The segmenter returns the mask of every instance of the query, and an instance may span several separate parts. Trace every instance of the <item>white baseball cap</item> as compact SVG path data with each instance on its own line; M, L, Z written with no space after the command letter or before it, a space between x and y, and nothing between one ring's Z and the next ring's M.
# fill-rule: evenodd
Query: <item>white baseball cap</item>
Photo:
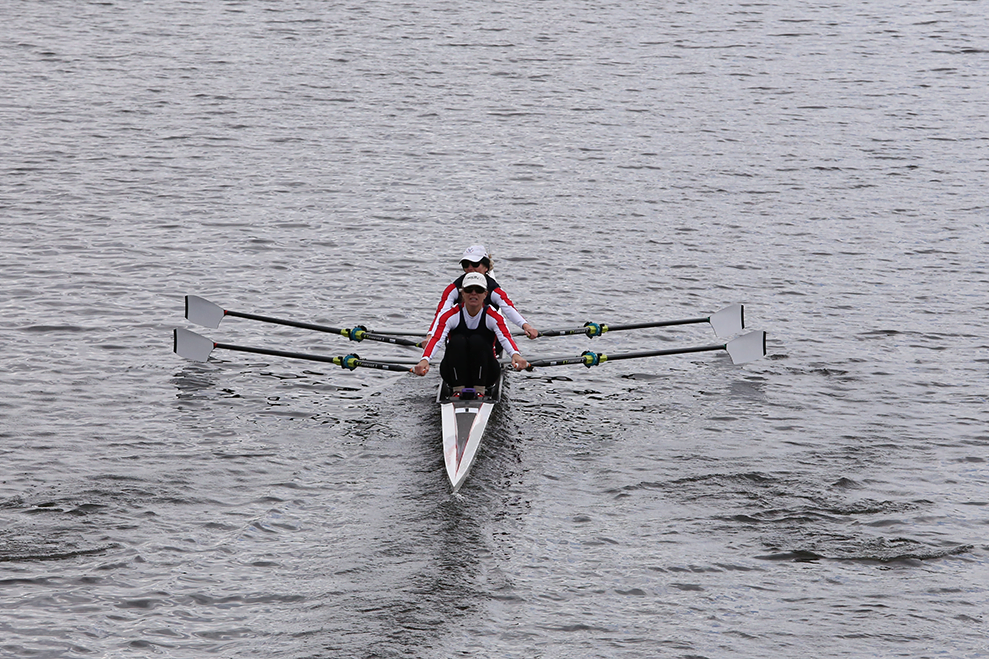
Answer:
M474 245L467 248L464 252L461 260L466 260L475 263L481 262L484 259L489 258L489 255L483 245Z
M462 288L472 287L479 287L487 291L487 283L486 278L483 274L476 272L472 272L465 275L461 285Z

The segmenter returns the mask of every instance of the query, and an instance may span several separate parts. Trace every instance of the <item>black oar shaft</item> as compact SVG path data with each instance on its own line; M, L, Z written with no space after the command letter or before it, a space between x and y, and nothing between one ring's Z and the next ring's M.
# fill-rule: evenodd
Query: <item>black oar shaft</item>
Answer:
M329 363L335 363L333 357L318 355L314 355L271 349L241 346L223 343L214 343L215 348L248 353L289 358L306 359L312 361L317 361Z
M610 355L602 353L594 353L589 351L579 356L566 358L533 360L529 362L529 367L543 367L574 364L583 364L589 367L608 361L657 356L693 353L727 349L727 344L719 344L715 345L700 346L628 353L622 353Z
M234 311L224 310L225 315L264 322L289 326L336 334L347 335L347 330L297 321L276 318L254 314Z
M225 315L237 317L264 322L336 334L359 341L365 339L375 341L407 346L422 347L421 343L410 339L400 338L396 336L378 334L359 328L347 329L276 318L243 312L224 310Z
M627 330L657 327L661 327L704 323L709 322L710 317L704 317L702 318L697 318L677 320L661 321L641 323L617 325L608 324L604 326L607 331Z
M728 337L740 332L745 328L744 317L744 306L740 304L735 304L724 308L708 316L673 320L666 320L627 324L613 324L589 322L585 323L583 327L541 331L540 336L558 336L583 334L590 338L602 335L610 331L677 326L682 325L710 323L718 337Z
M734 364L743 364L764 357L767 353L767 334L763 331L754 331L735 338L724 344L719 344L678 348L664 349L610 355L588 351L577 357L554 359L542 359L529 361L530 368L535 367L563 365L568 364L582 364L588 367L596 366L606 361L612 361L637 358L702 352L720 350L726 350Z
M680 348L617 354L611 355L599 355L601 361L613 361L627 359L657 356L682 354L721 350L726 349L726 344Z
M601 323L589 323L581 327L545 331L540 332L540 336L546 337L585 334L591 337L598 336L610 331L615 331L672 326L705 323L710 321L710 317L673 320L645 322L641 323L614 325Z
M410 368L396 364L368 361L362 360L354 356L346 357L334 357L262 348L248 347L222 343L214 343L214 348L257 354L322 362L343 366L344 368L363 367L400 372L408 372Z

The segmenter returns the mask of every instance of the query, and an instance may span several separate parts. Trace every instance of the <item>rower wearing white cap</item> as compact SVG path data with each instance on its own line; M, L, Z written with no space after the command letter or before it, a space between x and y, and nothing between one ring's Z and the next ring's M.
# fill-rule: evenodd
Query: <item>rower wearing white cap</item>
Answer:
M516 325L523 329L529 339L535 339L540 333L520 314L507 294L492 277L488 274L493 267L491 258L483 245L472 245L464 251L460 264L465 274L446 287L427 334L427 340L436 333L439 320L445 312L452 308L459 300L464 278L468 273L479 273L485 277L487 296L485 301Z
M431 357L437 345L446 342L445 354L440 366L440 371L442 378L452 386L455 397L466 387L472 388L482 397L486 387L496 383L500 374L500 365L495 354L495 345L499 344L511 356L513 369L522 370L529 364L522 356L508 330L503 317L486 302L488 291L486 277L479 272L470 272L463 277L463 287L459 296L464 300L442 314L437 323L437 331L426 343L421 360L412 370L417 375L424 376L429 371Z

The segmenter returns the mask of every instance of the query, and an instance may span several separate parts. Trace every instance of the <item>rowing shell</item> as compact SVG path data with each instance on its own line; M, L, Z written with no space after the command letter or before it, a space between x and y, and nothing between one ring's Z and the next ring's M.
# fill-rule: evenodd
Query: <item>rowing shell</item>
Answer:
M443 447L446 470L454 493L458 491L466 479L477 455L484 432L495 405L499 402L503 380L503 373L496 386L488 387L485 396L481 399L472 399L464 400L451 398L452 390L445 382L440 383L436 401L440 404L442 415Z

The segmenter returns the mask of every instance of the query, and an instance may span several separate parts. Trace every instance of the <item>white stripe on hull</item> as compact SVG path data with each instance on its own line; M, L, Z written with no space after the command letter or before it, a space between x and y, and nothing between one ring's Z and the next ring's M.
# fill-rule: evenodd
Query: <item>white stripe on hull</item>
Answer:
M454 493L458 491L468 475L476 457L482 437L495 404L486 402L463 401L441 403L444 459L448 476Z
M437 401L440 405L442 417L443 447L445 468L454 493L458 491L467 478L478 452L482 438L494 408L500 401L504 378L501 374L496 385L488 388L486 396L480 400L476 399L450 399L450 387L441 383L437 393Z

